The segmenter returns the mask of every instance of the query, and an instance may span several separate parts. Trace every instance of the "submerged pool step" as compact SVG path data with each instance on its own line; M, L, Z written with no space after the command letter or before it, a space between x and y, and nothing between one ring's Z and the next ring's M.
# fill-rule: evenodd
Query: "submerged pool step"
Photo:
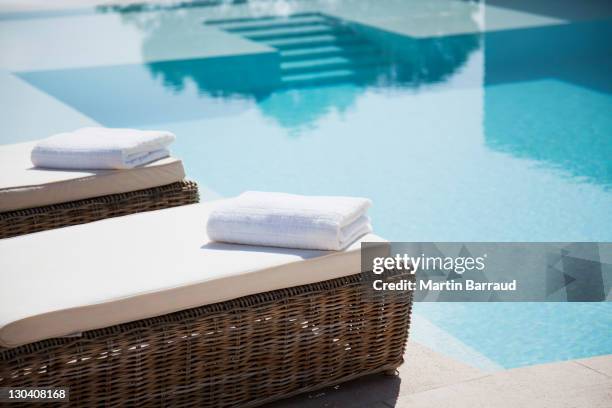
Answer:
M376 68L360 68L356 69L343 69L320 72L307 73L283 76L282 81L282 85L286 87L298 87L318 85L325 85L339 83L355 82L373 77L378 72Z
M384 61L381 54L369 54L355 58L351 58L342 56L304 60L300 61L286 62L281 64L281 71L282 75L289 75L313 72L319 72L332 70L353 69L357 67L381 65Z
M306 37L272 40L266 42L267 45L281 50L287 50L303 48L312 48L326 46L340 45L364 43L364 41L356 36L343 34L344 35L326 35Z
M348 44L343 46L333 45L317 47L292 49L281 51L280 55L282 62L298 61L310 59L331 57L336 56L349 56L365 54L377 54L381 52L373 46L366 43L352 45Z
M220 19L214 19L206 20L205 24L209 25L226 26L234 24L253 24L270 21L294 21L311 19L315 18L322 19L326 18L319 13L313 12L307 12L303 13L298 13L290 15L286 17L272 16L250 17Z
M317 26L308 27L286 28L274 29L243 34L243 36L249 39L259 41L279 40L312 36L335 35L341 34L336 29L327 25L321 25Z
M282 82L283 84L288 86L301 85L309 85L350 79L356 77L357 75L355 71L348 69L344 69L342 70L337 70L315 73L288 75L283 77Z
M263 22L239 23L225 24L220 27L229 32L240 33L263 31L271 29L292 28L302 27L323 26L329 26L329 20L321 17L309 17L302 19L282 19Z
M210 20L204 23L245 38L265 44L278 50L281 58L281 85L288 87L295 87L372 80L382 71L380 67L388 63L385 55L375 46L335 18L318 13L302 13L285 17L269 16L254 18L241 18Z

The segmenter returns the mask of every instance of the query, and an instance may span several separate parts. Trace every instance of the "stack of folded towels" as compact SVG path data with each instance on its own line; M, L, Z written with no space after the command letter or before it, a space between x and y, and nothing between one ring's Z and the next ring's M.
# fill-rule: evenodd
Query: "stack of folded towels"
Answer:
M322 250L342 250L360 237L372 231L370 220L366 215L367 210L371 205L371 201L365 198L321 196L304 196L281 193L255 192L246 192L235 198L225 200L214 209L208 218L207 231L210 240L231 243Z
M38 167L61 169L130 169L169 156L168 146L175 140L174 134L164 131L144 131L140 130L96 127L80 128L72 132L62 133L43 139L36 144L31 153L31 162Z

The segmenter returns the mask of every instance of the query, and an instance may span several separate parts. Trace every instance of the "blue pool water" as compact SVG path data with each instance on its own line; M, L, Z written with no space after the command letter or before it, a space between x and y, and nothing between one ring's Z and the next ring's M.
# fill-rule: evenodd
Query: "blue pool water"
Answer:
M610 302L573 303L445 303L423 302L415 305L415 312L423 315L430 321L463 343L478 351L496 364L508 368L607 354L612 354L612 341L610 341L610 331L612 327L612 309ZM437 347L444 353L445 345Z
M189 177L199 182L210 196L233 196L245 190L265 190L312 194L354 195L371 197L374 203L371 214L377 234L396 241L612 241L612 42L612 22L598 21L423 39L373 33L356 27L331 27L332 44L306 35L298 37L312 44L295 49L282 38L257 38L279 48L284 61L276 87L263 88L217 82L216 71L204 60L196 60L18 73L22 78L105 125L168 129L179 135L172 151L184 160ZM611 353L612 303L586 304L451 304L418 304L417 312L503 368ZM228 29L248 35L248 30L230 25ZM301 58L300 48L310 57Z

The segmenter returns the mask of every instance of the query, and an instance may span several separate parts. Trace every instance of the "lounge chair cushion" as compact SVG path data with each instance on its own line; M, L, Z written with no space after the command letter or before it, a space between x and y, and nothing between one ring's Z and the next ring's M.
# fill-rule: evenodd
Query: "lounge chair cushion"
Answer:
M85 171L42 169L33 167L29 156L35 142L0 146L0 212L31 208L108 195L128 192L162 186L183 180L185 176L182 162L175 158L165 158L140 167L124 170L89 170Z
M360 241L381 242L381 238L369 233L344 251L333 252L211 243L206 234L206 222L209 212L221 201L217 201L131 215L60 229L0 240L0 346L11 347L45 339L155 316L262 292L323 281L361 272Z

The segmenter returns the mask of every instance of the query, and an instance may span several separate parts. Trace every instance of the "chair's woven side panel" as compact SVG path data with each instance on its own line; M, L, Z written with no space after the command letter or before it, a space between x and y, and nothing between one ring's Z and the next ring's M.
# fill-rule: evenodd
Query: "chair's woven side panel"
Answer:
M111 195L53 205L0 213L0 238L6 238L40 231L85 223L113 217L189 204L197 203L199 199L197 184L190 181L183 181L163 186L131 192Z
M0 386L69 386L72 406L118 406L135 405L213 407L233 407L254 406L273 400L335 384L356 377L396 367L401 364L409 326L412 298L411 293L401 292L372 294L366 287L361 274L320 283L259 294L163 316L84 333L81 338L47 340L12 349L0 349Z

